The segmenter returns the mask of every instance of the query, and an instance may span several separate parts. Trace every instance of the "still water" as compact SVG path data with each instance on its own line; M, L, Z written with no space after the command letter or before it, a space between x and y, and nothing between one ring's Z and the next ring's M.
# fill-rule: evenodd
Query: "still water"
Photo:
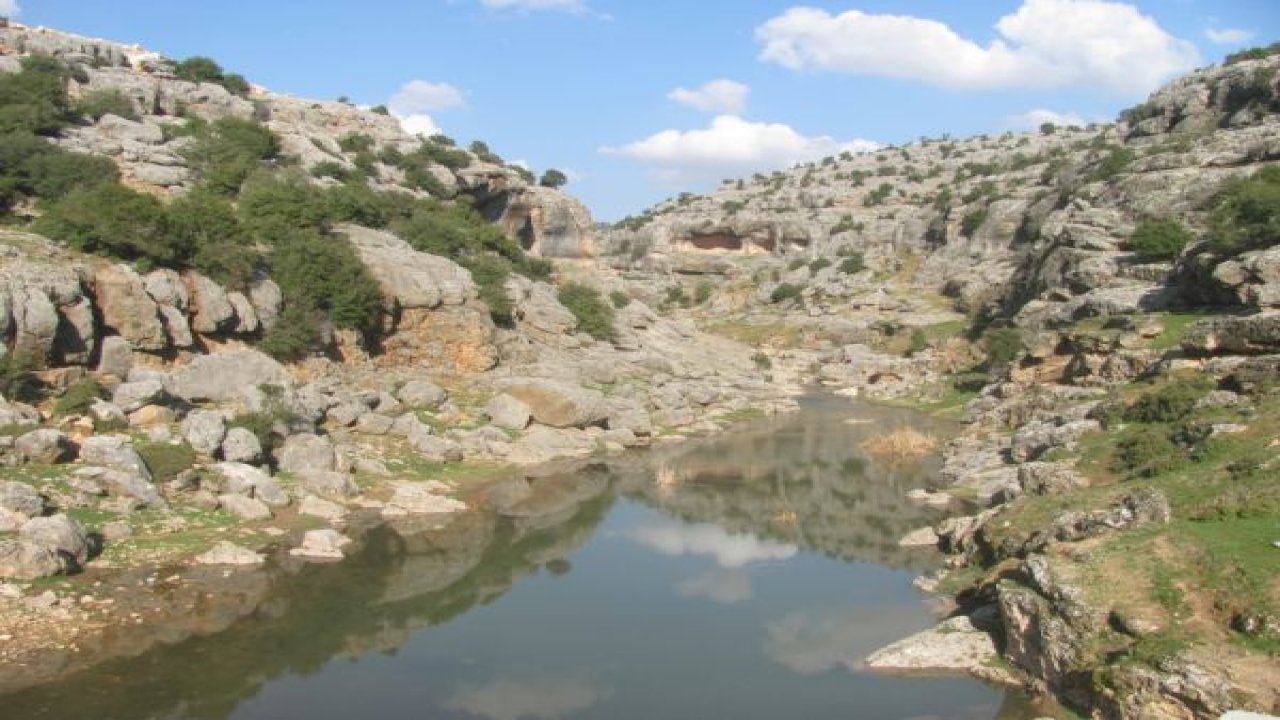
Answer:
M419 718L471 720L798 718L1022 720L1040 715L1021 698L968 679L887 677L861 671L861 659L884 644L931 624L936 618L909 582L936 559L896 547L900 535L937 519L935 512L903 501L907 490L928 485L937 469L930 463L885 465L865 456L858 445L871 434L905 424L940 434L948 429L910 412L870 408L831 398L812 398L799 413L755 424L741 433L535 477L513 477L489 491L489 509L465 514L442 526L424 521L367 530L353 555L341 565L280 564L226 580L236 590L192 604L187 623L220 632L174 631L174 641L51 684L0 696L0 718L318 720Z

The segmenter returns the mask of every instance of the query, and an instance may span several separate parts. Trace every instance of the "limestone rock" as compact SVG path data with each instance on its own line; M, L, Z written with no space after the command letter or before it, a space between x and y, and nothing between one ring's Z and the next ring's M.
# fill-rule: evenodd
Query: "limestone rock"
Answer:
M450 260L414 250L408 243L389 233L351 225L342 225L335 229L346 236L367 268L378 282L384 295L400 307L408 309L417 308L435 309L443 305L461 305L476 297L476 288L468 271Z
M411 515L451 514L466 510L466 504L443 494L448 488L438 483L415 483L401 482L395 484L393 494L382 512L386 516Z
M300 515L319 518L332 523L339 523L344 522L348 514L346 509L340 505L313 495L306 495L300 503L298 511Z
M64 570L63 562L56 550L45 545L22 540L0 539L0 578L19 580L29 580L56 575Z
M221 444L221 454L224 459L231 462L246 463L255 463L262 459L263 449L258 438L252 431L242 427L232 427L227 430L226 435Z
M147 292L142 279L128 265L118 264L100 268L94 276L94 292L105 326L113 330L138 350L159 351L168 347L168 337L161 322L157 305Z
M254 566L263 564L265 560L262 555L246 548L239 546L227 541L220 541L207 551L195 557L195 563L203 565Z
M528 404L508 394L502 393L491 398L485 406L484 413L496 427L512 430L521 431L527 427L533 414Z
M40 516L44 509L44 500L33 487L24 483L13 481L0 481L0 508L30 517Z
M228 433L225 416L220 412L196 409L190 412L180 425L180 431L187 442L196 452L206 456L212 457L219 451Z
M58 514L53 516L32 518L22 526L19 532L19 540L26 542L47 547L57 552L69 561L74 561L73 567L78 567L88 560L90 547L88 533L79 522L63 514Z
M533 419L545 425L558 428L581 427L602 423L608 416L608 410L601 393L565 382L537 379L513 381L505 387L505 393L529 406Z
M134 471L101 467L85 467L74 472L74 478L78 480L87 480L104 489L114 497L136 501L145 506L160 508L166 507L166 503L153 483L146 478Z
M272 513L269 507L261 501L244 495L232 494L218 495L218 501L221 508L241 519L251 521L265 520L272 518Z
M196 332L202 334L213 334L235 330L237 319L235 309L226 291L213 280L197 272L189 272L184 276L190 293L192 314L190 326Z
M279 452L279 468L287 472L300 473L314 471L328 472L334 470L336 461L335 450L332 442L328 437L309 434L299 434L288 438Z
M126 382L117 386L112 394L112 401L126 413L131 413L145 406L155 404L166 396L164 384L157 380L144 380L136 382Z
M126 379L133 365L133 350L131 345L125 338L118 336L107 336L101 341L98 371L103 374L112 376L121 380Z
M26 462L38 464L54 464L68 460L74 455L70 441L65 434L57 430L45 428L35 430L17 437L14 443L14 449L18 456Z
M151 474L144 461L133 447L130 439L119 436L100 436L87 437L82 443L80 449L80 459L87 464L100 466L132 473L147 481L151 481Z
M334 500L344 500L360 495L360 489L349 474L341 472L318 470L305 470L298 473L299 486L301 490L325 499Z
M308 559L325 560L341 560L344 556L343 548L351 544L352 540L336 530L331 529L307 530L300 546L290 550L291 555Z
M423 380L414 380L406 383L397 393L397 398L412 410L437 410L448 398L448 393L443 389L433 383Z
M172 373L169 384L170 393L190 402L206 401L225 402L237 399L246 388L256 388L262 385L289 386L293 383L288 373L282 365L268 356L255 350L244 349L197 356L187 365Z
M1280 312L1270 312L1242 317L1226 317L1199 321L1188 329L1182 341L1182 347L1189 353L1200 355L1213 354L1259 354L1280 352Z
M998 655L994 641L990 635L974 626L970 618L965 616L958 616L944 621L934 628L917 634L872 653L865 662L868 668L887 671L927 672L950 671L980 671L996 659Z

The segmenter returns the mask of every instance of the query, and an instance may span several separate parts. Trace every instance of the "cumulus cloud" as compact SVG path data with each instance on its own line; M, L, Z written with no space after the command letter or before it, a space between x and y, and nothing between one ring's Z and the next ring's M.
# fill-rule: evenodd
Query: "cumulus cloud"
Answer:
M13 17L19 15L21 12L21 8L16 0L0 0L0 16L7 17Z
M705 112L736 115L741 114L745 107L749 89L747 85L726 79L717 79L704 84L700 87L692 90L680 87L669 93L668 98L683 105Z
M763 47L759 58L795 70L813 69L916 80L952 89L1037 88L1072 86L1098 86L1122 95L1144 94L1169 77L1195 67L1201 61L1194 45L1171 35L1132 5L1106 0L1027 0L1014 12L1001 18L995 26L1000 38L985 46L962 36L940 21L911 16L864 13L853 9L835 16L819 8L795 7L757 27L756 34Z
M1238 45L1251 41L1255 35L1254 32L1242 29L1216 29L1210 28L1205 31L1206 37L1211 41L1217 44L1230 45Z
M422 113L407 115L402 115L393 111L393 115L399 121L402 128L405 132L414 135L423 135L429 137L441 133L441 129L431 116Z
M674 556L687 555L712 556L720 567L729 569L740 568L754 562L770 560L783 560L793 557L798 551L797 546L760 539L748 534L731 534L718 525L662 523L638 528L628 533L631 539L663 554Z
M411 80L403 85L391 98L388 104L391 110L404 115L410 115L463 106L466 100L463 92L454 86L443 82L438 83L421 80Z
M1049 109L1037 108L1024 113L1009 116L1005 118L1005 127L1014 130L1034 130L1046 123L1051 123L1058 126L1070 126L1083 127L1088 125L1088 121L1078 114L1067 112L1057 112Z
M828 136L808 137L785 124L749 121L735 115L720 115L713 119L708 128L685 131L670 129L622 146L601 148L603 153L633 158L651 166L660 179L673 183L684 183L714 181L724 177L778 169L845 151L862 152L876 149L879 145L867 140L840 141Z
M518 720L522 718L549 720L566 716L586 709L606 699L611 693L609 689L598 685L583 677L536 677L532 678L499 678L483 685L461 687L443 706L449 710L457 710L495 720Z
M920 629L921 613L918 609L906 607L864 606L859 608L794 611L777 620L767 622L763 649L767 657L799 674L814 674L841 668L851 671L859 669L865 657L878 648Z

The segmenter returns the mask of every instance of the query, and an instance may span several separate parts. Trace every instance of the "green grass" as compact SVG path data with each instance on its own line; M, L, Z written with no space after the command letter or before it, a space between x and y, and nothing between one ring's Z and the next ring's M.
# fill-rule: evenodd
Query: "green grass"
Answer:
M1198 313L1170 313L1163 315L1159 318L1163 328L1162 332L1152 340L1151 347L1157 350L1169 350L1179 347L1181 342L1190 326L1199 321L1206 319L1209 315Z

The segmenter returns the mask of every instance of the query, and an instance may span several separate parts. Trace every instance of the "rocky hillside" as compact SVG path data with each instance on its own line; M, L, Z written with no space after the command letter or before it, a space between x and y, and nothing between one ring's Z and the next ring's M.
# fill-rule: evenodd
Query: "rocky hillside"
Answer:
M788 406L741 344L699 332L623 294L607 300L596 289L571 282L547 258L586 258L594 253L594 229L586 209L568 194L536 184L478 142L463 150L447 138L410 136L383 110L281 96L254 87L205 57L175 62L135 47L11 24L0 28L0 154L4 159L0 190L0 453L0 577L25 583L4 586L4 597L21 597L33 579L100 566L153 565L201 558L210 565L255 561L247 548L213 543L231 526L246 545L264 544L287 528L337 525L356 509L396 518L458 511L466 479L514 466L669 442ZM50 638L22 632L17 620L5 662L20 660ZM321 533L300 554L341 555L341 536Z
M965 669L984 677L1003 676L1006 666L1031 686L1097 718L1215 718L1232 709L1279 711L1280 588L1275 571L1280 528L1280 149L1280 56L1272 48L1239 55L1175 81L1109 125L965 139L933 139L727 182L708 196L684 195L613 227L601 237L603 260L651 303L757 347L774 374L819 381L855 394L901 399L964 417L966 429L946 447L940 481L927 502L965 501L979 511L909 533L903 545L933 544L946 554L949 571L920 583L956 594L958 617L873 659L873 664L903 670ZM947 647L986 648L948 656Z

